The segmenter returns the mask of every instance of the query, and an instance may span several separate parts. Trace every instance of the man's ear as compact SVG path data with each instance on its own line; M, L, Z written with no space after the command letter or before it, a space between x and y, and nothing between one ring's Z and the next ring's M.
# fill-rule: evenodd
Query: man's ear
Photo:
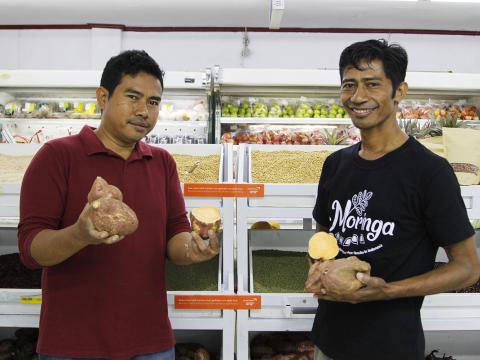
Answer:
M393 100L398 103L406 97L408 90L408 85L406 82L402 82L398 87L396 91Z
M104 107L109 95L109 93L107 89L103 87L98 87L96 90L96 97L98 105L103 112Z

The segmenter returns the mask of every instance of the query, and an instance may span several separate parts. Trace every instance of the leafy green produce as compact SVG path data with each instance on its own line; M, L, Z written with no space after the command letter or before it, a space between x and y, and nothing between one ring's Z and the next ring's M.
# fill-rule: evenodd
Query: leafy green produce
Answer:
M166 262L166 278L167 290L172 291L218 291L218 279L219 257L217 256L214 258L205 262L183 266L177 265L168 260Z
M253 272L254 292L261 293L303 293L308 273L309 267L306 252L285 251L277 250L256 250L252 252L252 262Z

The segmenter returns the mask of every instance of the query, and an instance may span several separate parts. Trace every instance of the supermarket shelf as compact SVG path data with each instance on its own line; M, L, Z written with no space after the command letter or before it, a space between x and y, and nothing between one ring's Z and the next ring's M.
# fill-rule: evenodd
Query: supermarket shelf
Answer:
M41 89L48 88L64 88L78 90L84 88L94 90L99 86L101 77L101 71L91 70L2 70L0 74L0 87L8 87L10 91L13 88L37 88ZM164 84L165 90L176 89L205 89L209 84L209 78L205 72L194 72L166 71L164 79Z
M18 226L19 218L17 217L0 217L0 228L15 228Z
M300 125L351 125L352 123L350 118L285 118L277 118L273 117L269 118L256 118L248 117L250 118L234 117L220 117L220 124L271 124Z
M62 118L58 119L38 118L0 118L0 123L7 124L18 123L20 122L22 126L33 126L31 125L40 126L81 126L85 125L94 126L98 126L100 122L100 119L82 119ZM198 121L168 121L159 119L155 127L170 126L179 126L202 127L206 127L208 124L208 122L204 120Z

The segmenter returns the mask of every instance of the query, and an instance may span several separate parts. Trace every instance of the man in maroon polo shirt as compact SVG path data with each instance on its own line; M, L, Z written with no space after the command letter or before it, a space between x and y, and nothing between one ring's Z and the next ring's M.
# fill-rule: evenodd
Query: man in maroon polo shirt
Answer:
M23 179L20 199L19 248L22 261L30 268L43 267L40 330L37 351L42 359L100 358L117 360L136 359L174 359L174 338L168 317L165 278L165 260L167 256L177 264L187 264L208 260L218 254L219 246L216 236L211 231L208 247L190 228L174 159L164 150L150 146L140 141L156 124L163 87L163 75L157 63L145 51L126 51L110 59L103 72L100 86L97 90L97 100L103 114L98 130L85 126L78 135L53 140L45 144L34 157ZM123 192L124 200L135 212L139 220L139 227L133 234L126 236L96 231L88 215L87 195L97 175Z

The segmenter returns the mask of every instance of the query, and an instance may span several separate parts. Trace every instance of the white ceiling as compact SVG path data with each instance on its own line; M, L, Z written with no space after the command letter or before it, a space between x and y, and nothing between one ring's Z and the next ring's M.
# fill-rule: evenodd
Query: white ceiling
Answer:
M0 0L0 25L27 25L82 24L95 23L147 27L257 27L268 28L270 0L89 0ZM391 0L387 1L373 0L284 0L285 7L280 28L359 28L449 30L480 31L480 2L432 2L428 0L408 1Z

